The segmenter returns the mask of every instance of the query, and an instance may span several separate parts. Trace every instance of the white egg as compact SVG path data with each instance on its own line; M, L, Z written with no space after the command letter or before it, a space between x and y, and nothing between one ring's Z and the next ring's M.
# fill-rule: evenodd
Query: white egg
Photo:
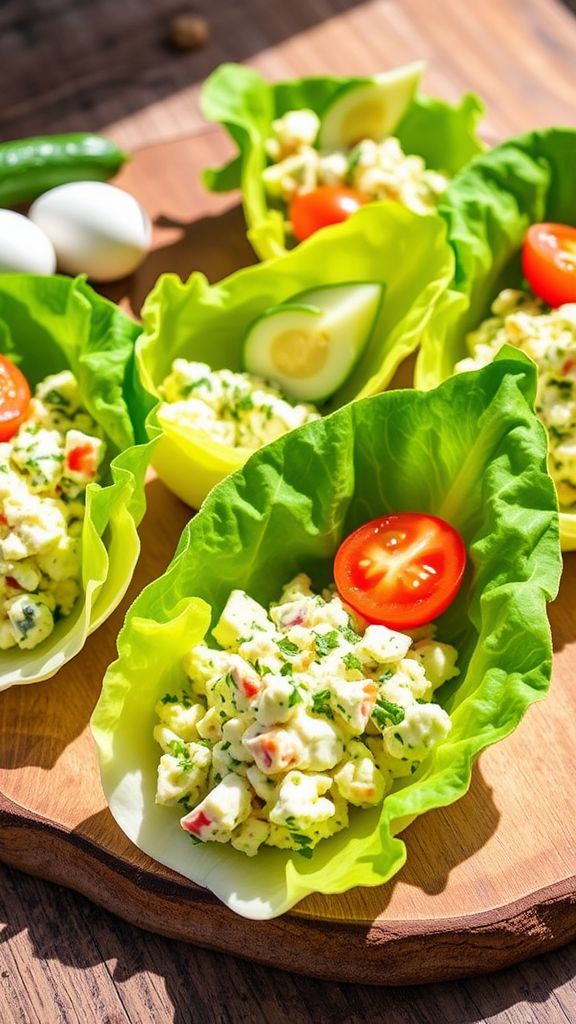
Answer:
M53 274L56 266L56 256L53 245L41 228L19 213L5 209L0 209L0 273L11 272L21 272L43 274Z
M146 211L132 195L107 183L86 181L65 184L52 189L41 196L33 203L29 211L30 219L46 233L55 248L59 270L72 274L83 273L96 282L113 281L130 274L141 262L148 250L151 236L151 223Z

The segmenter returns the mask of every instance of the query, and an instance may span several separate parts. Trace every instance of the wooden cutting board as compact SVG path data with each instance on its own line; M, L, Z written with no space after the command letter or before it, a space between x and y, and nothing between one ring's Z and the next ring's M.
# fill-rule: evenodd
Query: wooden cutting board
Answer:
M575 810L576 746L572 737L576 711L576 554L567 556L560 595L551 610L555 654L552 688L545 701L531 708L515 734L481 755L468 794L455 805L426 814L407 829L408 863L396 878L381 888L356 889L340 896L307 898L289 914L269 922L252 922L235 916L207 892L148 858L125 838L108 812L100 785L96 754L88 724L106 667L115 656L115 639L130 600L166 567L190 511L153 478L147 486L148 512L141 529L142 555L128 596L110 620L88 641L83 653L50 681L0 692L0 859L14 867L70 887L131 922L161 934L313 976L360 983L403 984L454 978L497 969L559 946L576 936L576 819ZM159 272L170 269L183 276L201 268L213 281L254 259L243 235L242 216L229 197L209 197L198 182L199 168L224 160L229 148L217 129L141 151L119 180L142 200L155 220L155 250L135 277L108 292L136 312Z

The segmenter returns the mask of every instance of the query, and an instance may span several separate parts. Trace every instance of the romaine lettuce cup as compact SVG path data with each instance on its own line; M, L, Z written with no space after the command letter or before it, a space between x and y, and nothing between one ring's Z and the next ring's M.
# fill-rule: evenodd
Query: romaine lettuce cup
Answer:
M551 222L576 225L576 190L574 186L574 169L576 165L576 128L551 128L524 134L477 158L454 179L440 205L439 211L448 224L449 238L456 257L456 270L453 284L438 306L432 327L425 333L416 364L415 385L421 389L434 387L453 373L457 362L468 355L466 337L489 313L491 304L502 288L519 288L522 284L520 253L526 231L533 222ZM561 512L560 517L561 542L565 550L576 549L576 514Z
M254 454L245 466L212 491L198 515L185 527L174 559L164 575L143 591L129 611L118 642L119 658L108 670L91 725L99 750L103 786L112 814L127 836L148 855L210 889L238 914L261 919L281 914L311 892L338 893L355 886L379 886L405 863L406 847L396 834L423 811L452 803L468 790L473 759L483 748L512 732L530 703L545 696L551 674L551 640L544 604L556 594L561 567L554 487L545 469L545 432L532 411L535 389L534 367L523 357L500 360L482 371L456 377L429 394L410 390L390 392L352 404L325 419L304 426ZM461 674L434 695L452 716L452 732L413 776L398 782L379 809L353 812L350 827L318 845L311 860L265 847L252 860L225 844L193 845L179 824L179 809L155 804L156 775L160 751L152 736L157 700L185 684L182 656L214 626L232 588L241 587L264 605L276 598L285 582L301 571L308 572L316 589L332 582L332 559L342 539L363 522L390 511L424 511L443 516L460 531L467 545L469 568L457 599L438 622L438 637L458 647Z
M267 82L253 69L238 64L224 64L215 70L203 86L201 97L202 112L207 119L224 125L238 148L238 155L221 169L204 172L204 182L211 191L220 192L241 188L249 241L261 260L279 256L286 252L287 244L283 212L271 207L266 194L262 173L267 164L265 143L271 133L272 121L291 110L310 109L321 118L336 98L348 91L377 81L375 77L318 76L271 84ZM485 147L476 134L476 127L484 107L477 96L467 93L456 106L431 97L415 94L412 98L405 114L390 132L398 138L405 153L421 156L429 169L454 175L473 157Z
M70 614L59 621L48 638L31 650L11 648L0 652L0 689L48 678L81 650L88 635L106 619L121 600L129 584L139 553L137 526L145 511L144 476L152 445L147 440L144 428L146 400L134 374L134 343L140 328L113 304L96 294L82 279L8 274L0 276L0 351L18 364L32 387L49 375L70 368L79 383L83 404L102 430L107 449L105 464L99 470L100 483L89 483L86 492L86 509L82 532L82 593Z
M309 288L346 282L383 282L384 294L378 318L367 345L350 375L321 411L330 411L352 400L379 392L389 383L400 363L416 348L439 299L451 279L454 265L452 252L445 240L445 227L439 216L418 216L393 203L368 206L344 224L323 231L281 259L239 271L211 287L203 275L195 272L185 284L174 275L162 275L147 300L142 311L144 330L136 345L137 367L144 386L151 395L160 398L159 389L177 357L206 362L212 369L242 370L242 349L245 333L254 320L268 309ZM251 452L209 440L206 433L163 416L161 405L153 411L147 424L152 438L163 432L154 454L154 467L162 479L181 499L197 509L212 486L244 463Z

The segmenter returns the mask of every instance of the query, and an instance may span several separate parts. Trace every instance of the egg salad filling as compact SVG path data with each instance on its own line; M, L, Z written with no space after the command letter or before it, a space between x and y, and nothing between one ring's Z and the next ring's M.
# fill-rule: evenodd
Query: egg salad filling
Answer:
M0 443L0 650L16 647L27 650L35 647L48 637L59 619L70 614L80 594L80 553L85 491L88 483L95 479L105 451L96 423L82 407L78 385L72 373L66 371L48 377L38 385L17 433L8 441Z
M192 648L183 661L189 684L179 693L166 693L156 706L154 737L163 751L159 761L156 801L185 811L180 823L195 841L228 843L251 857L263 844L311 856L316 843L347 827L350 807L368 808L379 804L397 779L410 776L448 734L452 723L446 711L432 700L433 690L458 673L456 649L434 639L434 626L422 627L409 636L380 625L365 625L331 589L321 595L312 592L310 578L301 573L286 585L278 601L268 611L240 589L232 591L212 635L221 648L213 649L202 643Z
M173 363L171 372L165 379L159 390L165 401L162 407L162 418L185 424L204 432L213 440L225 445L255 450L295 428L320 417L320 413L310 404L293 403L276 388L261 378L247 373L237 373L226 369L214 371L206 364L177 358Z
M424 161L419 155L405 155L398 138L390 137L379 143L368 138L360 140L354 147L346 150L319 150L316 145L321 119L311 110L295 110L272 122L272 134L266 143L266 152L272 163L263 171L264 184L269 197L288 204L299 194L310 192L322 185L343 186L352 187L371 200L391 199L418 213L424 214L435 211L440 196L448 186L448 178L439 172L427 169Z
M471 356L456 364L457 372L480 368L490 362L504 344L514 345L531 357L538 367L537 414L548 431L549 445L549 471L555 483L561 508L565 511L573 511L576 507L576 304L570 303L551 309L541 301L521 291L506 289L499 294L491 308L493 316L483 321L478 328L466 337Z

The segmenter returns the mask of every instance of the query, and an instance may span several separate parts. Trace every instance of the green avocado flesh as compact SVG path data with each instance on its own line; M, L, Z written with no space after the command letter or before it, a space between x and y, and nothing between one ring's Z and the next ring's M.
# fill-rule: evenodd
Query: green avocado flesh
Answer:
M371 335L380 307L383 291L383 284L368 282L328 286L301 293L285 304L268 310L250 326L244 345L244 365L248 371L273 382L291 398L318 403L330 397L344 382L355 365Z
M344 149L352 147L364 138L379 142L391 135L406 112L414 96L424 69L423 63L418 62L375 75L371 82L354 86L339 94L323 116L319 134L318 144L320 149Z

